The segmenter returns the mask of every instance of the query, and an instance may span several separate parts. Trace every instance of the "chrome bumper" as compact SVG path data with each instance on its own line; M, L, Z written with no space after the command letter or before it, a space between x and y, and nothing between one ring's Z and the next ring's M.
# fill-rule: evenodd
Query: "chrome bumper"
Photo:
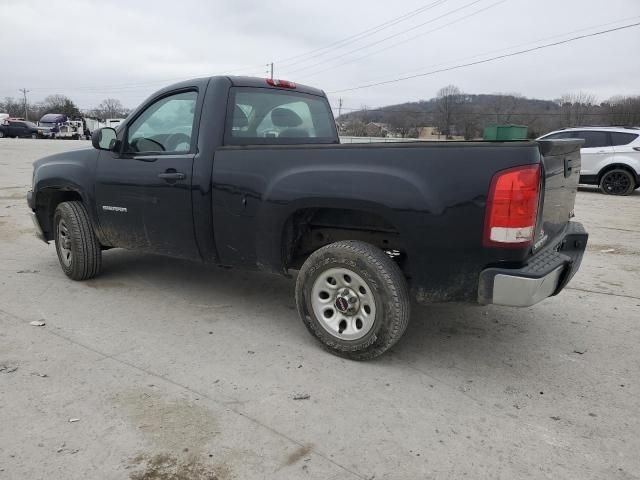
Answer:
M489 268L482 271L480 275L478 294L478 303L483 304L494 304L518 307L525 307L533 305L548 297L558 294L567 284L580 267L588 239L588 235L581 224L577 222L570 222L561 241L544 249L529 259L528 264L522 268L517 269L501 268Z

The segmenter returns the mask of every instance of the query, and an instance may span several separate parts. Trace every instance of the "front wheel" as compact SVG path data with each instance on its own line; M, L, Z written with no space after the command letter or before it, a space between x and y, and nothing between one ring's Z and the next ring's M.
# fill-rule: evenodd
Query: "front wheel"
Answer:
M613 195L622 195L622 196L631 194L636 187L634 178L628 170L620 169L615 169L605 173L602 177L600 183L600 189L603 193Z
M37 139L37 134L33 133L32 135L31 133L31 139Z
M380 249L360 241L341 241L326 246L313 253L302 266L296 282L296 300L299 314L310 333L324 345L331 353L355 360L367 360L377 357L393 346L401 337L406 329L410 315L410 302L406 281L398 265Z
M96 276L101 268L102 255L100 245L95 235L86 209L82 203L77 201L62 202L57 206L54 216L55 240L56 249L60 264L65 274L73 280L85 280Z

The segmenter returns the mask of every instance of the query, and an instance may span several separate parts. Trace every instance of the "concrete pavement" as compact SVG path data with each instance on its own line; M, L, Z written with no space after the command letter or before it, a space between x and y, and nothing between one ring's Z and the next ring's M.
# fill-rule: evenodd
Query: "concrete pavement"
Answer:
M49 153L88 146L88 142L0 139L0 479L296 479L541 478L566 479L640 479L640 206L640 194L614 198L586 188L577 195L576 215L592 236L581 270L563 293L529 309L451 305L415 307L407 334L388 354L375 361L358 364L329 355L314 342L296 315L293 294L294 280L257 273L230 270L114 249L104 253L104 272L96 279L80 283L68 280L60 270L54 248L34 238L25 199L31 180L31 161ZM29 322L44 319L45 327L30 326ZM294 400L295 394L309 394L308 400Z

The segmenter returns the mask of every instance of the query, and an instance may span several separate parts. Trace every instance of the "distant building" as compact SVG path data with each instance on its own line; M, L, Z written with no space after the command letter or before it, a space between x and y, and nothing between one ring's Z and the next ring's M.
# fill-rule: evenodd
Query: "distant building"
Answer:
M440 133L438 128L434 126L424 126L420 127L417 127L418 135L418 139L433 140L446 140L445 135ZM456 133L455 128L452 128L452 132L454 135L451 135L449 139L452 140L464 140L464 136L454 134Z
M386 124L374 122L370 122L366 124L365 129L367 136L374 137L385 137L388 135L389 131Z

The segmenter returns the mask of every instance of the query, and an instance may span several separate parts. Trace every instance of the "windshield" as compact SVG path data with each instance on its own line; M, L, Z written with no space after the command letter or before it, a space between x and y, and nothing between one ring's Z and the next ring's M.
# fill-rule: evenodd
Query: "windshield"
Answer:
M333 117L325 98L294 91L287 91L262 88L239 88L232 88L226 131L226 143L243 145L260 144L303 144L338 143Z

